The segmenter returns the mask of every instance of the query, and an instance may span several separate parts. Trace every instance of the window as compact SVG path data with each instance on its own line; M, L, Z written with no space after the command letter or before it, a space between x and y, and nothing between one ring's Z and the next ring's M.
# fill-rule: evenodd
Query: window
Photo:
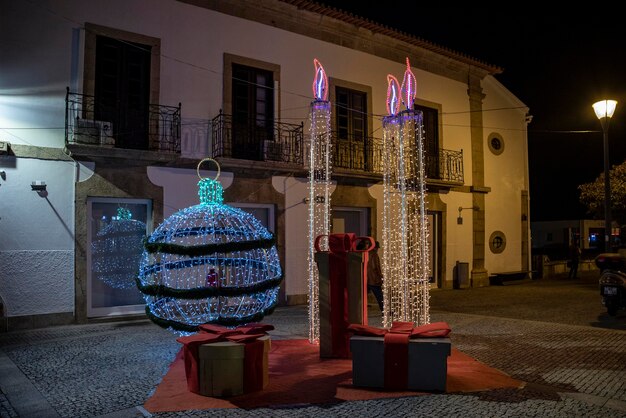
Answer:
M426 166L426 174L428 178L440 179L439 166L439 124L438 109L422 105L416 104L414 109L421 111L423 115L423 125L424 147Z
M487 143L490 150L494 155L499 155L503 153L505 144L502 135L494 132L489 135Z
M104 36L97 36L96 45L95 118L103 121L112 122L113 135L116 139L116 146L123 148L148 149L148 108L150 84L150 58L151 50L150 46L128 42L124 42Z
M489 247L492 253L497 254L501 253L505 250L506 246L506 239L505 234L501 231L496 231L491 234L489 241Z
M144 312L145 302L135 283L135 278L139 269L140 258L143 252L143 240L150 231L152 206L150 200L113 198L88 198L88 249L87 253L88 273L87 287L88 315L90 317L137 313Z
M367 136L367 94L363 92L341 87L336 87L336 117L337 133L338 139L344 139L359 141L364 141Z
M271 232L275 234L274 209L274 204L252 204L233 202L235 203L229 203L231 206L240 208L244 211L249 213L259 220L261 224Z
M109 128L116 147L145 150L149 148L149 103L159 104L160 39L135 33L114 29L85 22L85 37L83 94L93 97L92 102L83 104L83 112L90 112L81 117L92 120Z
M588 238L589 248L595 249L600 248L603 244L602 240L604 235L604 229L602 228L589 228L589 236Z
M345 87L336 86L334 92L336 133L333 142L333 165L339 168L370 171L373 158L371 140L368 136L368 119L367 115L368 103L368 96L366 92Z
M263 152L265 141L273 140L274 112L274 98L273 75L271 71L256 68L237 64L232 65L232 106L233 140L233 157L252 160L263 160Z

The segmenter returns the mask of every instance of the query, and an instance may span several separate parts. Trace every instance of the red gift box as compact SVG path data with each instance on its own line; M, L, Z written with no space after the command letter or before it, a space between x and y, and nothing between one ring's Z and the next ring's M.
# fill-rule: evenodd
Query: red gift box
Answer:
M350 358L350 335L348 328L350 322L358 322L367 323L367 287L364 273L367 269L368 256L366 251L357 251L363 254L363 258L358 258L358 267L359 277L354 274L358 271L350 266L350 254L356 252L356 243L361 240L369 240L371 248L374 248L374 240L370 237L358 237L352 233L319 235L315 241L316 259L320 273L319 307L320 311L320 357ZM329 251L322 251L320 241L327 236Z

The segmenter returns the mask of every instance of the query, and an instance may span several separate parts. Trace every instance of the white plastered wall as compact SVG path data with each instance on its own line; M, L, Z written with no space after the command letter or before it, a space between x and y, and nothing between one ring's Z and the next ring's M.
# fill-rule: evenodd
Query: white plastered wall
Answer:
M527 157L527 132L526 115L529 109L508 91L494 77L486 77L483 81L483 91L486 96L483 102L483 140L485 167L485 186L492 188L485 198L486 211L485 228L485 267L491 272L528 270L530 266L522 266L522 232L521 228L522 208L522 190L529 191ZM488 238L495 231L502 231L506 238L506 248L502 253L494 254L489 248ZM497 156L489 150L488 141L489 135L494 132L500 134L504 143L504 151Z
M72 161L55 161L9 157L0 157L0 171L4 172L0 179L0 295L5 303L7 317L64 312L74 312L74 230L73 183L76 167ZM46 191L39 192L31 190L32 181L45 181Z

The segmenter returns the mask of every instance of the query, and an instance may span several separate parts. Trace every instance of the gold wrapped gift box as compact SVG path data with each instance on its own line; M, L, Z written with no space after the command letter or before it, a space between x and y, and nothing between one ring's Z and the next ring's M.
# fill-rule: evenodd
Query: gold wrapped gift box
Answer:
M200 394L205 396L224 397L240 395L244 393L244 370L245 344L226 341L200 345L198 350L199 360L199 378ZM257 339L264 342L262 367L263 379L263 389L269 384L269 371L268 356L271 345L270 335L266 335Z

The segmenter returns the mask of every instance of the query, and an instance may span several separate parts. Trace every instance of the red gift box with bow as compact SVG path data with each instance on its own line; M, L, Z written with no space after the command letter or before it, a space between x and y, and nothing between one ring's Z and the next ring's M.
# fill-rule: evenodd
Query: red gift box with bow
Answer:
M451 331L447 323L438 322L416 327L411 322L394 322L389 330L356 324L352 324L347 328L354 334L351 338L351 347L353 362L353 385L358 386L384 388L390 390L426 390L445 391L447 368L447 358L451 352L451 344L448 335Z
M201 390L200 374L200 346L217 343L230 342L239 345L243 344L243 393L247 393L262 390L267 384L267 356L269 349L269 339L267 331L273 330L274 326L266 324L250 324L233 328L229 328L217 325L205 324L199 326L199 332L193 335L178 338L177 341L183 344L183 353L188 390L197 394L208 395Z
M350 323L357 323L367 324L367 279L365 273L367 269L368 257L366 250L356 250L356 244L362 240L369 240L371 249L376 245L372 237L357 237L354 233L329 234L317 236L314 244L316 252L315 258L318 265L319 273L320 357L350 358L350 334L347 329ZM322 251L321 246L321 240L327 237L329 251ZM351 255L358 254L358 258L353 259Z

